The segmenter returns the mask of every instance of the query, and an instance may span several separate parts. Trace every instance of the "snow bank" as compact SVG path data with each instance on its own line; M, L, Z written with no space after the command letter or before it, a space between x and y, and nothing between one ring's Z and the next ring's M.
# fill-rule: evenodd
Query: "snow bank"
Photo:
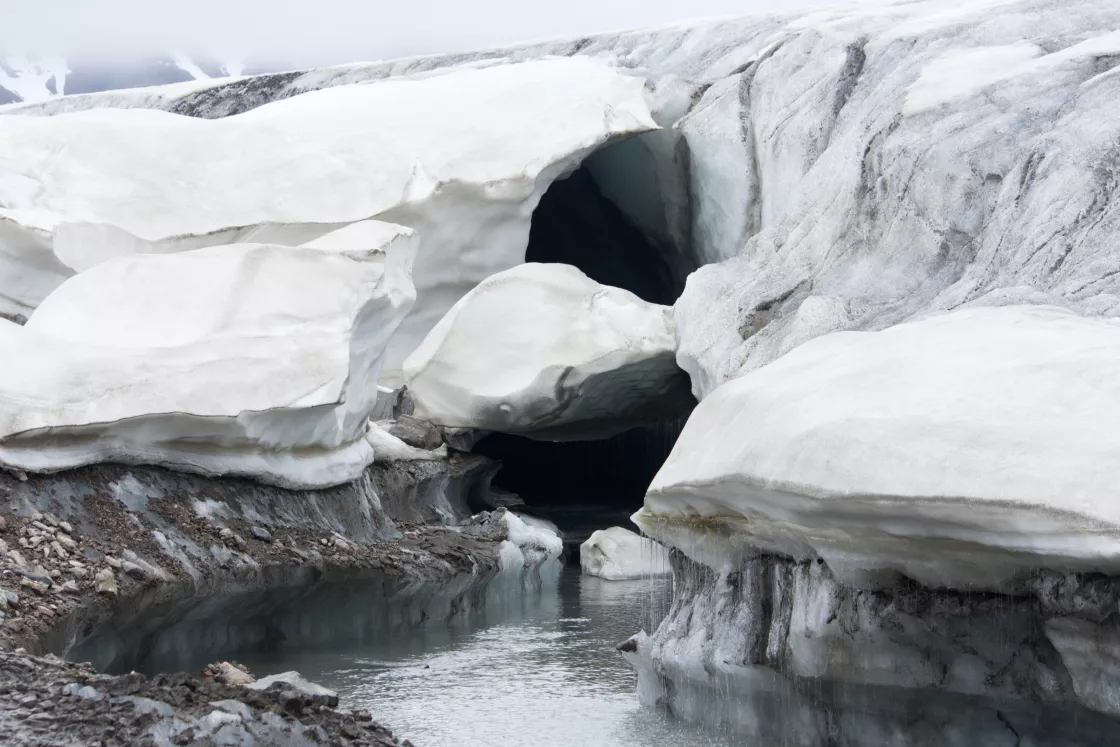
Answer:
M655 128L643 98L641 80L620 75L602 63L577 58L462 71L420 80L336 87L269 104L242 115L219 120L203 120L143 109L98 109L50 117L0 116L0 314L27 313L70 274L120 254L176 252L206 246L244 242L298 245L356 221L379 218L416 228L421 240L413 273L419 301L387 356L387 377L457 299L482 279L524 261L531 213L552 180L577 166L583 157L612 138Z
M689 397L687 381L676 365L673 328L670 308L647 303L627 291L597 284L575 268L566 265L528 263L490 277L459 301L406 361L403 373L418 415L441 425L514 433L555 440L604 437L642 423L658 421L679 414Z
M899 572L929 587L1009 589L1036 569L1120 572L1120 504L1111 499L1120 478L1120 436L1114 426L1120 419L1120 322L1084 318L1054 307L971 308L874 333L838 333L810 341L777 361L717 389L694 412L635 518L647 533L716 568L762 550L800 559L822 557L841 581L865 588Z
M580 560L582 572L588 575L596 576L609 580L622 580L646 578L652 576L670 574L667 550L660 544L622 527L611 527L603 530L597 530L580 547Z
M366 227L365 240L343 237L334 249L250 244L194 250L171 255L134 255L109 260L68 280L43 302L24 327L0 322L0 466L48 472L104 461L157 464L204 474L243 475L286 487L322 487L355 479L374 458L366 433L368 417L377 397L376 382L388 342L416 296L408 272L416 246L412 230L399 226Z

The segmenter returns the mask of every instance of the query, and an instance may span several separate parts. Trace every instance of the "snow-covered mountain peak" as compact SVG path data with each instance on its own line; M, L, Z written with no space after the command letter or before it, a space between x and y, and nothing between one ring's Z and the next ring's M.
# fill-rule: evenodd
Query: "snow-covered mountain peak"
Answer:
M35 57L19 54L7 55L0 53L0 104L18 102L34 102L69 93L87 93L115 89L143 87L195 80L239 76L245 69L245 62L235 57L222 61L201 57L193 57L181 52L172 53L127 61L92 60L79 58Z

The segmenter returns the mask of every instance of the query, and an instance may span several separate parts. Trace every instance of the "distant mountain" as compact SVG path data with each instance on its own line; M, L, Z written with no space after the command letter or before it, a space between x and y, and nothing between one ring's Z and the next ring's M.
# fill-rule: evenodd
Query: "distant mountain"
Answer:
M41 100L58 95L150 86L210 78L224 77L241 74L244 68L241 64L223 63L210 59L173 55L155 56L123 62L95 60L47 58L36 59L20 56L5 56L0 53L0 104Z

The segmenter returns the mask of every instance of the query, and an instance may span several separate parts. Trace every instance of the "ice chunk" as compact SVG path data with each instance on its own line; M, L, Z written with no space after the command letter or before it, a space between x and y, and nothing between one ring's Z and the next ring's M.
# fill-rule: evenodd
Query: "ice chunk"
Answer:
M675 364L675 342L670 308L644 302L629 292L597 283L568 265L529 263L490 277L459 301L405 363L405 377L418 415L441 425L516 433L555 441L608 436L634 426L675 416L692 406L687 379Z
M503 571L518 570L525 568L539 567L560 557L563 551L563 542L555 525L550 522L532 517L517 515L500 508L502 519L506 525L509 538L503 542L500 548L500 564Z
M622 527L612 527L596 531L580 547L580 560L582 572L588 575L600 577L609 580L619 580L636 579L669 574L671 570L668 561L668 551L660 544Z

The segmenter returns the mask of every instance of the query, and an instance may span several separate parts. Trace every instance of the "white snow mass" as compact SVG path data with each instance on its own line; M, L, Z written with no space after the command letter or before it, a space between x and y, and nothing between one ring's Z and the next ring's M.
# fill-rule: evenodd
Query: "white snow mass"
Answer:
M580 547L580 559L581 569L584 574L611 580L629 580L669 574L668 550L660 544L622 527L612 527L596 531Z
M242 115L212 121L147 110L99 109L44 118L18 115L0 116L0 314L27 314L67 277L114 255L160 253L250 241L294 246L355 221L378 218L415 228L421 238L413 274L419 301L387 354L386 374L390 384L402 360L456 300L485 277L523 262L532 210L553 179L576 167L584 156L612 138L653 129L639 79L623 76L602 63L580 58L455 71L442 75L332 88L265 105Z
M1120 322L1086 318L1052 306L966 309L872 333L838 333L811 340L775 362L720 387L696 408L635 519L649 534L716 568L762 551L798 558L824 558L840 580L864 587L872 585L877 571L897 571L930 587L1008 589L1036 569L1120 571L1120 505L1110 499L1119 478L1120 438L1114 424L1120 421ZM690 529L696 518L705 518L707 530Z
M17 364L0 366L0 466L46 473L102 461L164 465L205 474L242 475L287 487L322 487L354 480L375 457L365 429L377 396L376 380L390 338L416 297L409 275L416 239L406 227L381 225L364 233L378 241L350 243L347 248L288 247L254 244L207 248L168 255L138 255L113 258L71 278L52 293L23 327L0 319L0 358Z
M639 424L659 420L674 402L672 392L683 380L675 361L675 340L670 308L645 302L628 291L601 285L569 265L528 263L489 277L461 299L440 321L404 364L404 377L417 407L417 414L441 425L517 433L555 440L611 435Z

